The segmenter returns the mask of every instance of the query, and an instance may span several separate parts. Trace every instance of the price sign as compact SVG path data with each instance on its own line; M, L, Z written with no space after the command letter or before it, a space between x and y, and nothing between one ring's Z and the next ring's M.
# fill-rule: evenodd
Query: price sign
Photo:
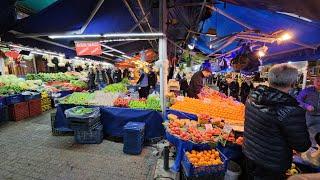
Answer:
M205 124L205 127L206 131L210 131L213 130L212 124Z

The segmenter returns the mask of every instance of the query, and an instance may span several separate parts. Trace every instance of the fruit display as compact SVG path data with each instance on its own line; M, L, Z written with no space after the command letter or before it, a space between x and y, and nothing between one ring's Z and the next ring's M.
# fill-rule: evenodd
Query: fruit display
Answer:
M52 108L51 105L51 98L50 100L49 96L47 92L42 92L41 95L41 106L42 112L44 112L51 109Z
M245 107L244 104L235 101L231 98L225 98L207 99L201 100L203 99L197 99L185 97L181 100L179 100L174 103L171 107L171 109L172 109L189 113L194 114L199 116L199 115L204 113L208 114L211 118L219 118L223 119L226 123L232 124L243 125L244 121L244 111Z
M123 83L114 83L116 84L111 84L106 86L104 89L105 92L109 92L114 93L118 92L123 93L127 92L127 85Z
M90 103L90 99L91 101L94 97L94 94L93 93L83 92L75 92L71 94L71 95L64 98L59 102L62 104L68 104L85 105L89 105Z
M87 88L87 83L83 81L79 80L71 80L70 82L72 86L81 88L85 89L83 88Z
M122 93L106 93L102 91L95 91L94 94L94 98L89 101L89 103L93 105L104 106L113 106L115 101L121 94Z
M221 160L219 151L218 151L214 149L210 150L198 151L193 150L190 152L186 152L186 156L191 164L196 167L207 166L218 165L223 164L223 161Z
M79 116L84 116L84 115L93 113L93 109L92 108L78 107L76 108L72 108L72 113Z
M116 107L125 107L125 108L129 107L129 103L130 99L128 98L123 98L119 97L115 100L114 105Z

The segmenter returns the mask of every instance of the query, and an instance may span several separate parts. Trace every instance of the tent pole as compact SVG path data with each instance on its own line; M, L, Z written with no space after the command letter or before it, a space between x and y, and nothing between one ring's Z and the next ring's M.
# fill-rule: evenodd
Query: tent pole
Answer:
M213 6L206 5L207 8L209 8L218 13L233 21L246 28L250 30L255 29L250 26L244 23L228 14L221 10Z
M100 0L97 4L97 5L90 15L88 19L86 21L84 25L83 25L79 31L79 34L82 34L90 23L91 21L94 17L100 8L104 1L105 0Z
M302 89L305 89L307 81L307 75L308 69L307 71L308 65L308 61L306 61L306 64L304 68L303 69L303 80Z

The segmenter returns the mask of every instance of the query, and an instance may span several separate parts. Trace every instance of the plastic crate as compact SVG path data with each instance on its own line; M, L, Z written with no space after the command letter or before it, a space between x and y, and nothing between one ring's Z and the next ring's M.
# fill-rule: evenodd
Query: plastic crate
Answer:
M69 123L69 128L73 130L81 130L85 131L87 130L91 130L97 127L100 123L100 115L99 117L93 118L82 119L76 118L69 118L67 119Z
M0 96L0 107L6 106L7 105L6 102L6 97L4 96Z
M71 129L66 129L56 128L55 125L56 117L56 113L51 113L51 121L52 135L55 136L72 136L74 135L74 131L70 130Z
M17 121L19 121L25 119L29 117L29 107L27 102L21 102L19 103L10 105L9 108L9 110L10 120Z
M191 164L189 160L185 154L186 151L184 149L183 154L184 152L184 156L181 163L184 172L187 177L197 177L209 175L218 175L216 176L224 175L227 169L228 161L229 161L227 157L222 153L218 150L220 155L221 160L223 163L224 164L207 166L196 167Z
M32 95L22 95L25 102L26 101L37 99L41 99L41 94L40 93L36 93Z
M99 125L95 128L93 130L83 131L75 131L75 136L74 134L75 141L76 143L83 144L98 144L102 143L103 139L103 126L100 122Z
M1 106L0 109L0 115L1 113L0 118L0 124L5 122L9 121L9 116L8 107L6 106Z
M42 112L41 104L41 100L39 99L32 99L34 100L30 100L28 101L29 109L29 115L30 117L34 117L40 115Z
M145 123L141 122L129 122L124 126L124 130L123 143L124 143L123 150L124 153L129 154L137 155L141 153L143 147L144 139Z
M6 104L9 105L16 104L24 101L23 96L20 94L18 94L16 95L7 96L6 99Z

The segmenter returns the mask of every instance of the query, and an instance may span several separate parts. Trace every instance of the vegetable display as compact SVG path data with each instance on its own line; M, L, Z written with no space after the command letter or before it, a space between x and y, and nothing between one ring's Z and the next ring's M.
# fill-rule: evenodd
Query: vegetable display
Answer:
M114 83L116 84L111 84L106 86L104 89L105 92L110 92L114 93L119 92L123 93L127 92L127 88L126 84L122 83Z
M68 104L85 105L89 105L90 103L88 102L94 98L94 94L93 93L81 92L75 92L73 93L69 96L60 101L60 103L64 104Z
M161 106L159 98L153 96L149 96L146 101L146 109L157 110L157 111L161 111Z
M146 104L145 100L131 100L129 103L129 107L135 109L146 109Z
M102 91L95 91L94 93L94 97L93 99L89 101L89 103L95 105L108 106L112 106L114 105L114 101L119 97L120 93L106 93Z
M31 74L27 74L26 77L27 80L41 80L45 82L60 81L64 81L68 82L74 80L78 80L82 78L88 76L84 73L71 72L67 72L65 73L45 73Z
M122 98L120 97L116 99L114 103L114 106L119 107L127 107L125 108L129 107L129 105L130 99L128 98Z

